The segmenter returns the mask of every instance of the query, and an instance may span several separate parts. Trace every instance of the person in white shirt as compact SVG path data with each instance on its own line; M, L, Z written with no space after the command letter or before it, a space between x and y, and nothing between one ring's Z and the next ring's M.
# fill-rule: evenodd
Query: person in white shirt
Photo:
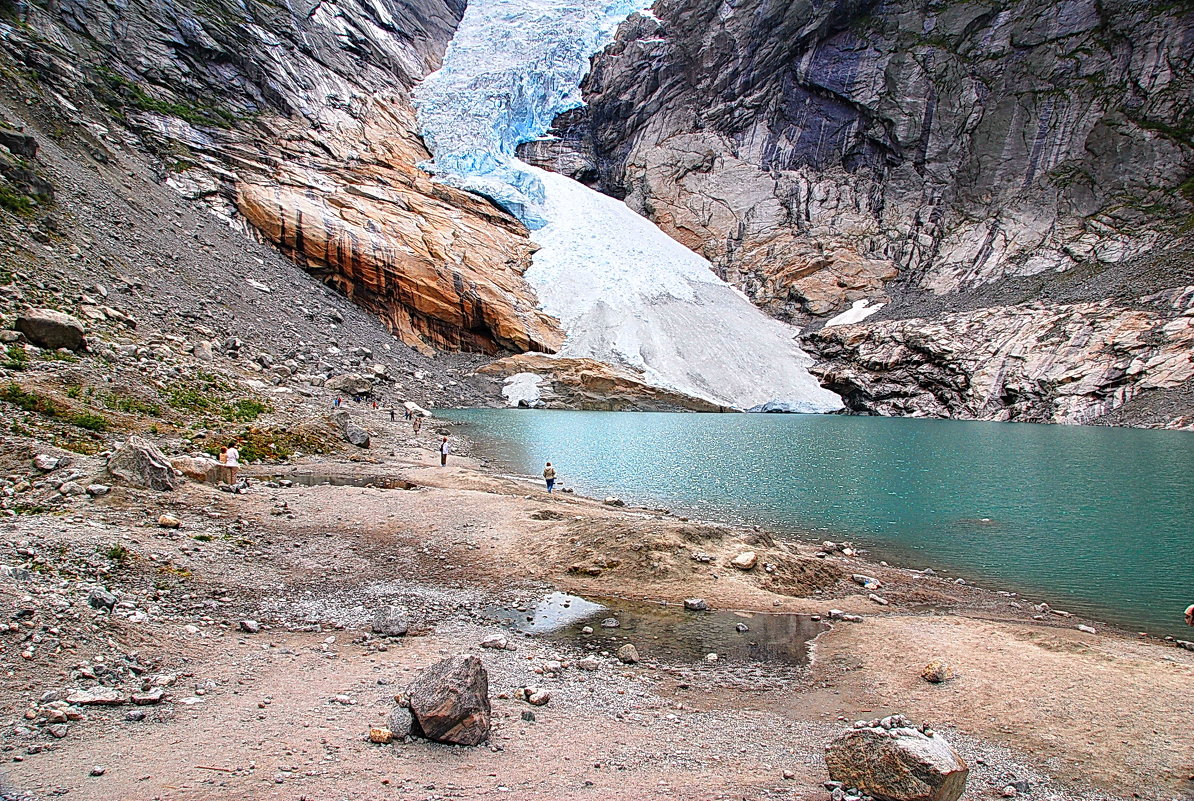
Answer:
M449 441L447 436L443 436L442 440L439 446L439 450L441 458L441 466L445 466L446 464L447 457L450 451Z
M237 472L239 465L239 452L234 443L230 443L225 454L225 465L229 470L229 484L235 484L237 480Z

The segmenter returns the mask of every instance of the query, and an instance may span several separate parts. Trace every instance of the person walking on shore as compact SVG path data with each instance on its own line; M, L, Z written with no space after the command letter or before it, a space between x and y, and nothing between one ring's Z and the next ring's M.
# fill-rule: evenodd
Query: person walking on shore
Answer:
M544 470L543 475L548 493L552 494L556 479L556 472L550 461L548 461Z
M396 422L396 411L392 406L389 411L390 418L391 422Z
M413 418L412 429L413 427L413 433L417 435L421 429L422 421L422 415L415 415Z
M441 466L445 466L450 449L448 436L444 435L439 445L439 449L441 460Z
M1185 620L1188 626L1194 626L1194 604L1191 604L1185 611Z

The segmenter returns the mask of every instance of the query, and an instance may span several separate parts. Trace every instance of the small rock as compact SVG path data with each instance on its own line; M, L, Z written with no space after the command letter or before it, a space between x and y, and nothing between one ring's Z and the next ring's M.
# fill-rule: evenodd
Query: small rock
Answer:
M250 619L240 620L238 625L239 629L243 632L255 634L261 632L261 625L258 621Z
M536 706L543 706L550 702L551 696L547 690L536 687L524 687L521 692L522 697L529 703Z
M509 639L504 635L498 634L496 635L491 635L481 642L480 646L483 648L498 650L503 650L510 649L510 644Z
M620 622L617 618L613 617L609 617L601 621L601 627L606 628L617 628L621 626Z
M371 727L369 733L369 738L370 742L380 744L389 744L393 742L395 738L395 734L390 729L381 727Z
M592 672L598 670L601 664L599 660L591 656L580 659L577 663L579 669Z
M45 727L45 731L58 740L64 738L69 734L69 726L66 724L55 724Z
M33 463L36 468L44 472L50 472L56 469L59 465L61 460L57 457L52 456L48 454L39 454L34 458Z
M756 565L758 561L758 557L756 553L752 551L744 551L733 558L730 563L734 567L740 570L747 571L753 569Z
M714 653L707 653L704 658L705 661L711 663L718 662L719 658L718 654Z
M956 678L957 674L955 670L950 664L940 660L934 660L927 664L920 674L921 678L930 683L941 683Z
M623 507L626 505L624 501L616 497L611 496L605 498L603 502L606 505L614 507Z
M372 626L372 631L379 635L395 637L407 634L410 624L410 615L404 607L396 605L391 605L377 610L374 615Z
M88 605L97 610L112 611L118 600L115 595L103 587L95 587L90 592L87 599Z
M173 515L163 514L158 519L158 525L164 528L178 529L181 525L181 520Z
M91 776L96 777L103 776L106 771L106 767L102 765L96 765L91 768L90 773Z
M396 739L402 739L410 735L412 729L413 719L410 710L404 706L399 705L391 709L387 719L387 727Z
M889 605L889 601L882 597L873 593L868 594L868 599L875 603L880 605L885 606Z
M1090 626L1080 624L1077 626L1077 630L1087 633L1091 634L1095 634L1097 633L1096 629Z
M146 718L147 714L144 710L137 709L126 712L125 716L125 720L132 722L137 722L142 721Z
M629 643L622 646L617 650L616 655L619 660L626 664L636 664L639 660L639 655L634 645Z
M691 611L709 611L709 606L705 600L698 598L689 598L684 600L684 609Z
M86 486L86 492L89 496L98 497L108 494L111 488L107 485L99 483L94 483Z
M65 699L69 704L86 706L95 705L118 705L126 703L126 697L117 689L108 687L98 686L90 690L76 689L69 692Z
M746 633L750 630L748 625L740 622L735 625L735 630L739 633Z
M132 703L136 705L150 705L159 703L163 700L165 692L163 688L158 687L142 692L134 692L131 696Z

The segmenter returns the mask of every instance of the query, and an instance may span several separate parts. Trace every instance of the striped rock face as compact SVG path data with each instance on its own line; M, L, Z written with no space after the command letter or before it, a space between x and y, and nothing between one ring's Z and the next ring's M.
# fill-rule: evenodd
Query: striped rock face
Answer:
M415 729L431 740L452 744L473 746L484 742L489 737L491 710L488 695L488 675L480 659L470 655L460 655L433 664L407 688L408 705L414 720Z

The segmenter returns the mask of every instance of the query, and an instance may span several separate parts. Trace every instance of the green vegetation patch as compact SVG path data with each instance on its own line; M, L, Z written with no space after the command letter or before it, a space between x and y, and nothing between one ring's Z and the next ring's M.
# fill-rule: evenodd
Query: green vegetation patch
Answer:
M56 416L61 412L52 400L38 393L26 391L18 384L11 382L0 388L0 399L11 403L27 412L35 412L49 416Z
M272 412L274 408L266 402L250 398L229 398L236 392L235 388L213 374L199 371L191 381L175 383L167 389L167 403L172 407L181 411L220 418L227 421L244 423L253 422L261 415Z
M8 369L15 370L22 370L26 369L28 362L28 353L23 346L17 344L13 344L8 346L5 352L2 366Z
M238 116L224 108L195 101L186 101L164 100L151 95L143 86L109 70L100 69L99 73L110 92L124 104L142 110L182 119L192 125L225 128L230 128L239 120Z
M238 450L242 461L250 462L259 461L278 461L288 458L298 452L309 454L327 453L331 451L327 444L310 434L283 429L249 428L237 434L216 439L206 446L205 451L214 456L218 454L221 447L233 442Z

